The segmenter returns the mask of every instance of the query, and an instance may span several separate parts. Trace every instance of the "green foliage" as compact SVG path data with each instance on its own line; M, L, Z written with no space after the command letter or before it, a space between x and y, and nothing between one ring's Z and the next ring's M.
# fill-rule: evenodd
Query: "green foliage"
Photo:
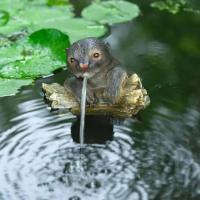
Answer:
M128 21L138 16L140 12L139 8L137 5L124 1L104 1L106 2L93 3L82 11L82 16L86 19L91 20L91 19L100 23L105 24L111 24L123 22Z
M1 79L0 77L0 94L1 98L3 96L7 96L15 94L22 86L31 84L34 81L30 79L25 80L21 80L9 79Z
M39 45L39 47L46 48L50 49L57 60L59 60L64 63L66 60L66 48L70 46L69 37L61 32L55 29L42 29L38 31L33 33L29 36L29 42L33 45Z
M47 5L51 6L58 5L65 5L69 4L69 0L48 0L47 3Z
M179 11L183 11L190 12L196 14L200 14L200 1L198 0L166 0L162 0L160 1L153 1L155 2L151 3L151 7L157 8L158 9L162 11L163 10L165 10L173 14L175 14L179 12Z
M9 20L9 13L5 11L1 10L0 11L0 26L2 26L6 24Z
M6 37L0 35L0 48L3 47L9 46L12 42ZM1 52L1 48L0 50Z
M0 9L6 11L11 15L13 16L15 14L21 9L25 6L26 2L23 0L1 0L0 3Z
M46 75L55 70L65 65L65 50L69 45L69 37L57 30L45 30L45 29L34 33L30 36L29 40L25 39L20 40L10 46L1 49L0 54L1 59L0 62L0 76L6 78L13 78L18 79L23 78L34 78L42 75Z
M177 1L171 0L167 0L163 1L159 1L151 3L151 6L155 8L158 8L160 10L166 10L174 14L178 13L181 8L186 4L186 0L175 0Z
M13 12L15 13L6 25L0 28L0 33L6 35L11 35L16 32L24 31L24 30L31 34L35 31L46 28L52 28L57 29L63 32L69 36L71 42L78 40L82 38L91 36L98 37L103 35L107 31L106 27L99 25L94 22L82 19L83 18L74 18L74 14L73 14L71 5L55 7L51 7L34 4L28 8L28 4L24 4L18 12Z
M71 10L71 6L61 7L50 7L32 6L28 8L25 6L19 12L14 14L7 24L6 26L0 28L0 33L7 35L9 35L15 32L19 31L26 30L30 33L31 33L38 30L42 28L53 28L48 26L55 24L56 21L59 25L60 21L66 20L73 17L73 14Z
M47 25L43 25L44 28L55 28L63 32L69 36L70 40L70 42L73 42L86 37L99 37L105 34L107 30L107 29L105 26L97 24L95 22L84 20L86 19L78 18L74 18L64 19L64 18L62 19L53 21ZM42 28L42 24L41 27L39 28Z

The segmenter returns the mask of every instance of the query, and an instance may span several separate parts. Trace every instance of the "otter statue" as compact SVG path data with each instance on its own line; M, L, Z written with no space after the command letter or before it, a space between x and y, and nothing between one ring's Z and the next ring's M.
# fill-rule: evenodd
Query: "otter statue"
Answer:
M63 87L70 88L79 102L81 98L81 93L83 80L83 76L87 73L88 80L87 89L87 95L86 100L87 104L94 104L100 102L107 102L114 104L119 100L120 88L122 82L127 75L126 71L121 67L120 62L111 55L108 44L99 39L90 37L85 39L80 40L72 44L70 48L67 49L67 61L69 69L74 76L65 82Z

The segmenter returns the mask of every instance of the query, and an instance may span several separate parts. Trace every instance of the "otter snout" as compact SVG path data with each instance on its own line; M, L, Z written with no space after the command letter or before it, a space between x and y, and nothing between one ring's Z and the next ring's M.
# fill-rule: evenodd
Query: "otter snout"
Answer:
M79 65L82 70L85 71L89 68L89 64L87 63L80 63Z

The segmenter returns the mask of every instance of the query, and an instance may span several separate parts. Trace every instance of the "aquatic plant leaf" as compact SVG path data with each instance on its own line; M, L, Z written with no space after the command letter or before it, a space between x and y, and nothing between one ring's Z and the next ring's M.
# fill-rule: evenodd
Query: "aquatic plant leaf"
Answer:
M46 75L59 68L65 66L65 50L69 45L69 41L68 36L57 30L51 29L47 29L49 30L44 29L34 33L30 36L29 40L25 39L18 41L9 47L1 48L0 53L0 77L7 78L34 78L42 75Z
M29 36L29 42L33 45L39 45L42 47L49 48L57 59L64 62L66 61L66 48L70 46L69 37L65 34L61 32L56 29L42 29L33 33Z
M16 50L16 60L12 59L11 62L1 62L0 65L0 76L6 78L19 78L17 79L24 78L30 78L28 77L34 78L38 76L50 74L53 71L57 69L63 67L64 63L58 60L52 55L50 50L48 49L35 48L26 44L25 45L20 47L21 48L11 47L8 51L8 52L12 52Z
M88 37L99 37L103 35L107 32L107 28L103 25L99 25L94 22L90 21L80 18L74 18L70 19L63 19L59 21L53 21L45 27L54 28L60 30L68 35L70 39L70 42L74 42L80 39ZM42 26L41 27L42 29Z
M8 46L12 43L7 37L4 37L0 35L0 48ZM1 52L1 48L0 50Z
M30 79L25 80L11 79L4 79L0 78L0 97L13 95L18 92L18 91L22 86L31 84L34 81Z
M92 20L96 21L102 24L112 24L124 22L131 20L139 15L140 11L138 6L135 4L129 2L123 1L116 1L110 0L112 1L107 1L103 2L93 3L87 7L82 11L82 15L85 19Z
M72 8L71 6L56 7L38 6L32 6L28 8L25 7L16 14L12 15L12 19L8 22L6 26L0 27L0 33L7 35L14 33L12 32L17 32L21 31L25 29L31 33L42 28L52 28L47 26L55 21L59 24L59 20L65 20L73 17Z
M65 5L69 4L69 0L47 0L47 5L51 6L58 5Z
M2 26L6 24L9 20L9 13L3 10L0 10L0 26Z
M81 39L85 37L98 37L104 35L107 30L103 25L99 25L92 21L90 21L80 18L74 18L74 15L72 11L72 6L58 6L54 7L42 6L31 6L30 8L21 10L18 12L17 16L13 17L6 25L0 28L0 33L6 35L11 35L16 32L25 31L29 33L32 33L41 29L48 28L52 28L57 29L65 33L70 37L70 41L74 42L75 41Z
M17 12L23 8L26 4L27 2L23 0L1 0L0 3L0 9L8 12L10 15L17 14Z
M151 7L158 8L160 10L166 10L172 13L173 14L174 14L178 13L182 6L186 4L186 0L177 0L176 2L173 0L167 0L165 1L159 1L151 3Z

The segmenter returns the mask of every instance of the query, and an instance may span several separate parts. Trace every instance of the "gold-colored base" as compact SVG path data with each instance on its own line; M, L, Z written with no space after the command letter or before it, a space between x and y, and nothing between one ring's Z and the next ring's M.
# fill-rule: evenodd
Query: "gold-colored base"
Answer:
M129 77L126 77L124 81L120 91L120 97L117 103L113 105L104 103L99 103L94 105L86 106L86 115L108 115L118 117L131 117L135 115L142 109L149 105L150 99L148 95L146 90L142 87L141 81L137 74L134 74ZM42 86L46 99L51 102L51 109L68 109L72 114L76 115L80 114L80 106L73 94L70 90L65 88L57 83L47 84L43 82Z

